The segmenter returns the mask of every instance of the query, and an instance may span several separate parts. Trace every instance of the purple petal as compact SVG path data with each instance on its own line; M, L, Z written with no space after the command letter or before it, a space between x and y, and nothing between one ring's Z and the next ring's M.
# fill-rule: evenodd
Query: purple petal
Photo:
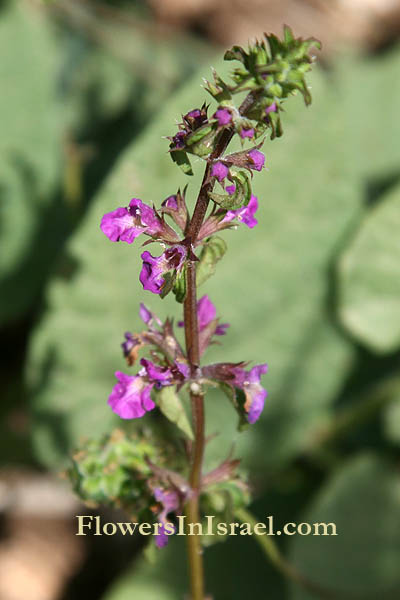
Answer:
M221 182L228 176L229 172L229 170L227 166L222 163L222 162L218 161L212 165L211 173L211 177L212 176L217 178L219 182Z
M232 116L230 112L227 108L219 108L214 115L214 118L218 120L218 125L221 127L229 124L232 120Z
M178 208L177 197L176 195L172 195L168 197L162 202L162 206L173 210L177 210Z
M190 375L190 368L188 364L180 361L178 361L176 359L175 364L178 370L185 379L188 379ZM183 327L183 322L182 325Z
M164 367L160 367L156 365L148 359L142 358L140 361L140 363L145 369L147 377L150 382L155 384L158 388L164 385L170 385L172 381L172 373L168 368Z
M183 131L178 131L174 137L173 138L173 143L176 149L181 149L185 147L185 139L187 135L187 132Z
M252 164L250 164L249 167L258 171L261 171L264 166L265 162L265 158L264 154L256 149L254 149L250 151L249 150L248 155L251 160Z
M143 228L135 226L133 219L127 208L121 207L104 215L101 221L100 227L103 233L113 242L119 241L123 241L130 243L143 232Z
M253 424L257 421L261 414L263 410L267 393L265 389L261 388L257 392L253 394L250 407L247 418L249 423Z
M212 321L216 318L216 309L215 307L207 295L205 295L198 301L197 305L198 323L199 331L201 331Z
M140 303L139 315L142 321L146 324L147 324L151 321L152 317L152 314L143 303Z
M277 108L277 106L275 102L273 102L270 106L266 107L265 112L267 116L272 112L276 112Z
M249 373L248 379L250 383L260 383L260 381L261 375L266 374L268 370L268 366L265 362L265 364L257 365L252 368Z
M228 323L223 323L225 324L221 324L217 325L215 332L215 335L217 335L221 336L226 334L226 330L230 327L230 324Z
M246 129L242 128L239 134L242 139L249 138L253 138L255 133L254 128Z
M229 210L224 217L220 223L229 222L233 220L233 219L237 219L242 222L251 229L259 223L254 216L258 208L258 201L256 196L252 195L248 205L236 210Z
M125 357L128 356L133 348L137 343L137 342L131 332L125 332L124 337L125 337L125 341L121 344L122 350L123 348L123 353Z
M155 537L155 543L158 548L162 548L166 546L169 542L169 538L171 534L168 535L166 532L166 528L164 523L158 523L162 526L160 527L159 528L159 532ZM176 530L175 526L174 526L170 523L169 525L173 527L175 531Z
M130 376L118 371L114 374L119 381L114 387L109 397L108 403L114 412L124 419L140 418L148 411L152 410L155 406L154 402L150 399L150 394L153 384L148 384L139 376Z
M142 284L144 289L152 292L156 294L159 294L164 281L162 274L166 269L164 254L159 257L153 257L147 250L140 255L143 261L143 265L139 277L139 279Z
M146 232L150 235L154 235L160 231L161 227L160 222L156 214L153 209L144 203L140 199L134 198L130 201L129 208L129 212L134 218L136 222L138 221L146 228Z

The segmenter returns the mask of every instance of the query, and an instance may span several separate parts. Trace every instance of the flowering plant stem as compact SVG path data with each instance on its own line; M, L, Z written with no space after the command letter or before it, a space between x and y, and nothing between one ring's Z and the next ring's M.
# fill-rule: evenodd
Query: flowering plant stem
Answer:
M204 394L207 386L218 387L228 399L237 413L239 431L256 422L262 413L267 395L260 381L268 368L266 363L256 365L246 371L247 361L200 364L200 359L216 336L224 335L230 323L220 323L215 307L207 295L197 300L196 286L214 274L216 264L226 252L226 243L216 233L235 228L240 221L251 230L257 225L258 198L253 195L251 182L254 172L264 170L265 156L259 149L265 140L255 143L269 131L271 140L282 135L280 113L287 98L297 92L302 94L307 105L312 101L304 76L314 60L307 54L319 42L294 37L290 28L284 27L283 41L272 34L250 46L248 52L236 45L224 55L225 60L236 60L242 64L231 73L233 84L227 84L213 71L214 82L205 82L205 88L218 103L217 111L210 117L206 103L183 115L176 134L168 137L171 158L186 175L194 175L189 155L198 156L207 163L193 213L189 216L184 190L166 198L159 209L147 205L138 197L102 216L100 228L110 241L131 244L141 235L151 238L144 243L158 242L164 250L159 257L146 250L141 255L143 262L139 277L144 289L163 298L172 291L179 303L184 303L184 319L176 325L185 328L186 353L176 336L172 319L168 318L163 322L142 303L138 314L146 327L141 333L125 332L122 349L129 368L139 361L141 369L133 375L115 371L117 380L107 402L120 419L139 419L157 408L186 436L189 459L189 477L182 473L181 454L175 452L174 446L159 442L153 432L139 431L133 441L112 434L98 443L88 443L71 471L75 487L84 499L118 504L145 521L150 515L158 526L155 543L160 550L176 531L173 519L184 512L186 516L186 531L191 593L191 600L205 600L201 536L191 530L201 521L203 510L215 509L220 516L250 502L249 487L243 474L237 472L240 460L229 457L208 473L203 473L205 437ZM191 428L179 394L184 385L189 390L193 424ZM236 133L243 149L226 155L225 150ZM234 104L234 94L248 93L239 107ZM212 191L217 180L223 193ZM250 140L256 145L246 149L244 145ZM148 355L139 359L142 349ZM213 209L207 214L210 201Z
M189 482L193 491L193 495L188 501L186 507L186 514L188 523L197 523L200 519L198 502L205 442L205 426L204 401L202 393L190 391L194 436L191 459L191 468ZM186 273L186 286L187 292L184 304L184 318L186 350L192 374L193 376L200 364L199 333L197 313L196 265L194 261L189 261ZM224 153L234 134L234 127L225 129L222 133L214 151L210 157L210 161L206 166L200 190L193 214L187 228L187 238L190 244L194 246L206 213L209 202L209 194L213 188L215 179L210 177L212 161L216 159ZM192 600L204 600L204 574L202 553L199 536L195 535L187 535L189 570ZM252 92L246 96L239 109L240 114L244 115L250 108L254 100Z

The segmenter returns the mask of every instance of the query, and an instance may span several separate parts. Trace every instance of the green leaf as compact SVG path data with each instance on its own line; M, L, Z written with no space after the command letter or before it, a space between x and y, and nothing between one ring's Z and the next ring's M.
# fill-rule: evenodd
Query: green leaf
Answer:
M176 278L174 283L173 292L175 295L177 302L183 303L186 296L186 268L183 268L177 273Z
M173 161L179 166L186 175L191 176L193 175L193 171L191 165L190 160L186 152L182 150L175 150L170 152L171 157Z
M228 210L237 209L248 204L251 197L251 185L249 176L245 172L241 171L232 176L232 180L235 184L235 192L232 194L220 194L212 192L208 194L211 199L224 209Z
M24 312L38 293L43 279L58 236L62 236L64 229L62 218L66 218L65 208L62 203L57 206L59 218L52 207L53 195L56 187L62 147L61 106L54 101L55 85L60 58L52 33L41 11L31 11L21 3L12 3L12 6L2 7L0 25L0 52L2 57L0 70L3 92L0 97L0 112L2 120L2 130L0 142L0 195L1 217L0 260L0 323L16 318ZM51 222L52 228L46 236L45 223Z
M400 186L397 186L369 211L344 252L339 263L340 313L343 322L354 336L373 350L383 353L395 351L400 345Z
M176 272L175 270L172 272L168 272L163 274L164 283L163 284L160 292L160 296L163 300L173 289L175 284L176 278Z
M396 468L386 461L369 454L362 454L352 459L329 479L308 510L296 518L296 523L308 523L313 527L314 523L333 523L336 527L337 536L313 535L293 535L290 553L290 559L300 572L322 586L338 591L338 597L354 596L371 600L381 597L395 597L394 590L399 588L400 580L398 565L398 558L400 554L400 531L398 525L400 489L400 479ZM291 584L291 600L309 600L309 593L296 584Z
M215 273L216 265L223 257L227 249L226 242L221 238L217 236L213 236L206 241L202 249L200 256L200 260L196 267L197 285L199 286Z
M173 386L166 386L154 393L156 398L156 403L164 415L179 428L182 430L189 439L193 439L193 432L180 397Z

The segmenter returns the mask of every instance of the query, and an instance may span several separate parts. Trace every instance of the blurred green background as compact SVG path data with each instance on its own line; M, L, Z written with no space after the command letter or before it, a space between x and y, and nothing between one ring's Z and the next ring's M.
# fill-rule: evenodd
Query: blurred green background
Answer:
M310 78L314 103L307 110L298 96L287 103L283 138L265 144L268 171L253 179L260 205L257 228L225 233L229 248L215 275L199 289L213 300L223 321L232 324L222 346L213 346L205 359L268 362L269 372L264 381L269 394L262 420L243 434L236 433L236 419L226 399L211 393L206 402L208 433L220 433L208 446L206 462L210 469L232 448L249 472L255 499L251 508L260 521L273 514L277 528L287 522L336 522L338 537L280 537L278 545L291 562L314 581L364 599L400 598L400 47L396 41L400 11L395 1L392 15L366 11L362 24L359 9L343 14L324 3L291 2L269 11L274 3L248 3L118 2L36 2L0 3L0 67L2 128L0 143L0 325L3 354L0 369L2 397L0 503L5 525L0 543L0 573L5 570L19 513L7 493L20 479L23 498L27 479L37 476L52 481L82 437L98 435L121 423L106 406L115 371L125 367L119 348L124 330L140 330L138 307L142 300L161 317L181 310L169 296L165 301L143 291L138 280L140 246L109 243L98 227L102 215L136 197L156 205L187 182L168 157L165 136L173 134L181 114L209 100L200 86L202 77L210 77L210 65L227 74L222 44L240 42L267 29L279 34L284 21L296 32L322 39L325 50ZM58 584L34 594L33 550L24 554L25 581L14 572L12 586L0 585L1 600L166 600L184 597L187 587L183 542L176 537L151 565L140 556L141 540L84 540L84 546L62 555L74 565L58 575ZM295 600L314 597L276 573L252 538L234 538L205 550L207 588L216 600L250 597ZM195 176L189 181L188 197L193 204L203 167L198 159ZM75 544L74 524L58 544ZM52 525L45 521L37 536L39 547Z

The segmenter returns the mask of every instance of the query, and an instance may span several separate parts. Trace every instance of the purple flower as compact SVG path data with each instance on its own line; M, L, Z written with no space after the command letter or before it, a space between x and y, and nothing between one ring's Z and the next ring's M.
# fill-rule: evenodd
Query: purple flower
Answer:
M149 360L144 358L140 359L140 363L144 368L143 373L144 374L140 373L141 376L146 376L146 377L150 383L154 384L156 388L160 389L161 387L171 385L172 383L173 376L169 368L156 365Z
M152 292L156 294L159 294L164 283L162 275L165 270L164 254L159 257L153 257L147 250L140 255L143 261L142 268L139 277L144 289Z
M248 372L239 367L233 368L234 379L233 384L244 391L246 398L245 406L244 407L247 414L248 423L252 424L255 423L258 419L263 409L265 400L267 393L260 383L260 379L261 375L266 373L268 368L266 364L261 364L254 367Z
M167 545L169 541L169 536L173 534L171 534L171 528L174 533L176 529L174 525L170 522L167 523L168 527L163 523L159 522L158 532L155 536L155 543L157 547L161 549Z
M249 202L246 206L236 210L229 210L224 217L220 223L229 222L233 220L233 219L237 219L247 225L250 229L259 223L254 216L258 208L258 201L256 196L252 195ZM234 187L233 185L228 187Z
M130 353L133 348L138 344L138 340L129 332L125 332L124 337L125 337L125 341L121 344L122 350L123 348L123 353L125 357L129 356Z
M153 209L146 205L139 199L134 198L130 202L129 206L125 208L121 207L104 215L102 218L100 227L104 234L112 241L124 241L130 244L142 233L145 232L151 236L155 235L160 232L162 228L159 220Z
M162 548L168 543L169 539L166 529L166 525L169 525L168 529L171 531L171 529L175 530L174 525L168 521L168 514L177 510L180 505L180 499L178 493L172 490L167 490L165 491L160 488L154 488L154 496L157 502L161 503L163 508L157 517L161 526L158 533L155 537L155 542L158 548Z
M161 208L162 212L168 214L183 231L185 230L187 222L188 216L188 212L185 200L184 193L183 194L178 190L177 194L167 197L162 203Z
M242 139L249 138L253 138L255 134L254 128L247 129L243 128L241 128L239 134Z
M217 178L219 182L221 182L228 176L229 172L229 170L227 166L222 163L222 162L218 161L212 165L211 173L211 177L212 176Z
M268 118L269 113L274 112L276 112L277 108L277 106L275 102L273 102L270 106L266 107L265 112Z
M213 118L217 119L218 123L220 127L227 125L232 121L232 116L230 111L226 108L219 108L213 116Z
M181 149L185 147L185 139L187 135L187 131L178 131L172 139L172 143L173 143L176 149Z
M251 164L249 164L249 167L258 171L261 171L264 166L265 162L265 155L261 152L256 149L253 149L248 152L248 157L250 158Z
M226 334L226 330L229 328L230 324L228 323L223 323L225 324L221 324L217 325L215 332L215 335L224 335Z
M204 106L202 109L194 109L188 112L183 118L184 124L188 126L191 131L193 131L197 129L203 125L208 122L207 115L207 110Z
M145 290L148 290L156 294L160 294L164 282L163 273L173 269L180 269L182 266L186 257L187 250L184 246L176 244L167 249L160 257L154 257L147 251L143 252L141 256L143 263L139 278Z
M199 333L203 332L210 324L212 322L216 320L216 307L209 298L208 295L205 295L197 301L197 312ZM217 325L213 333L216 335L226 335L226 330L230 325L228 323ZM180 327L184 327L184 322L179 320L178 325Z
M141 418L146 412L155 408L155 404L151 399L150 395L153 385L146 382L139 375L133 376L127 375L118 371L114 374L119 381L114 387L109 397L108 403L114 412L124 419Z
M194 109L190 111L185 115L185 119L192 118L192 119L196 119L200 118L202 114L200 109Z
M216 308L209 298L208 295L204 295L197 303L197 308L198 324L199 332L203 331L209 324L212 321L216 319Z
M168 197L162 202L162 207L164 207L173 210L177 210L178 208L177 197L176 195L172 195Z
M184 379L188 379L190 375L190 368L188 364L181 361L175 360L175 365L177 368L179 372L183 377Z

